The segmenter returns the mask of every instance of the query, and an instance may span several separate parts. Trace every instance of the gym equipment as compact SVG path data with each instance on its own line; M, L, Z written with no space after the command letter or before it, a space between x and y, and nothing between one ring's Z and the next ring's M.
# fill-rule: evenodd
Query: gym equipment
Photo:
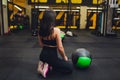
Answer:
M10 26L10 29L13 29L14 27L15 26Z
M73 54L72 52L72 59L73 65L77 68L84 69L82 68L87 68L91 65L92 59L90 52L84 48L78 48L78 50L77 48Z
M74 34L70 31L67 31L66 34L67 36L72 37L73 35Z
M60 36L62 40L63 41L65 37L65 33L62 31L60 31Z
M15 32L17 30L17 26L15 24L14 26L12 25L9 27L11 32Z
M65 36L65 35L61 33L60 35L63 40Z
M22 30L23 28L22 24L21 26L20 24L19 29Z
M116 37L117 35L115 31L115 30L112 29L113 25L114 17L115 9L119 7L118 0L103 0L103 1L100 6L104 7L103 8L103 13L99 16L101 16L101 25L98 25L99 22L97 20L96 25L97 23L96 28L96 30L95 28L94 34L99 35L107 36ZM98 5L97 7L97 13L98 11Z

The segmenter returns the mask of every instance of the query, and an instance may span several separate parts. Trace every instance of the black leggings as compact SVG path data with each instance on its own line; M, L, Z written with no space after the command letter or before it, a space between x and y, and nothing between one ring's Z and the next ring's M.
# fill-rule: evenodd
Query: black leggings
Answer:
M39 59L44 62L46 62L51 66L52 66L54 70L56 70L60 72L67 73L71 73L73 70L73 65L69 63L71 62L69 62L59 58L57 54L57 48L44 47L41 52Z

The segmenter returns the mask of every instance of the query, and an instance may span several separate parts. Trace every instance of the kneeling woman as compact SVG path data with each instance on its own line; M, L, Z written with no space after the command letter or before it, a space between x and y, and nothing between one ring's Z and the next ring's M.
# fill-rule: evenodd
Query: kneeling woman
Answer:
M40 22L40 28L38 36L39 44L41 48L42 46L42 50L39 57L40 60L38 66L38 72L41 73L44 78L46 77L46 73L47 73L49 65L50 66L52 66L52 69L63 73L72 73L73 68L72 63L71 65L68 61L68 58L65 53L63 45L61 39L60 34L60 30L59 28L55 28L55 22L56 14L53 10L49 9L46 9L43 15L43 17L41 21ZM57 51L60 55L61 55L62 59L58 57Z

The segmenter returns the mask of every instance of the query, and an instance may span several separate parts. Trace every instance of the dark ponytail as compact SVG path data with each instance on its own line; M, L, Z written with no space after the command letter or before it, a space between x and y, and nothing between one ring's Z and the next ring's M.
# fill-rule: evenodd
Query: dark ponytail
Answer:
M53 27L55 26L56 17L56 13L51 9L46 9L43 15L43 17L41 21L40 22L40 26L39 35L43 37L45 37L51 35L53 31Z

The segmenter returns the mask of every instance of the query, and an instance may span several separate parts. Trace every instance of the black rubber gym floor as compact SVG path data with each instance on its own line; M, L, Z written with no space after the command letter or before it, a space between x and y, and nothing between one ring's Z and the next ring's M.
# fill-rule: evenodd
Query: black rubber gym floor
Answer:
M73 52L78 48L85 48L90 51L90 52L92 55L92 62L91 66L87 69L82 70L76 69L74 67L74 70L72 74L67 75L56 73L49 74L46 79L45 79L37 74L37 67L38 57L40 53L41 49L38 44L37 37L35 37L31 36L31 32L29 31L22 31L8 35L4 36L0 36L0 80L120 80L120 40L119 38L105 37L100 37L93 35L92 35L90 31L85 31L79 30L81 31L72 31L75 32L77 35L77 37L65 37L63 44L64 44L65 50L69 58L71 57L72 52Z

